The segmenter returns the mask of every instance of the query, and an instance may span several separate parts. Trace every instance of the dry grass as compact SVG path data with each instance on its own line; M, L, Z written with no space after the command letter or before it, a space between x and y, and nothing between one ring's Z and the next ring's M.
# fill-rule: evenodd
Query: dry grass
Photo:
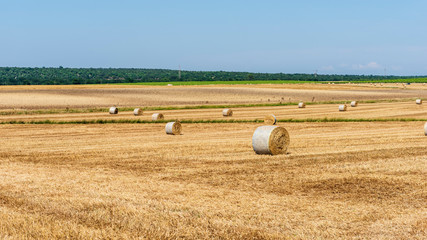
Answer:
M1 125L0 174L0 237L9 239L36 238L157 238L242 238L343 239L356 238L379 239L423 239L427 238L426 189L427 139L424 135L422 122L394 123L295 123L283 124L292 136L288 155L260 156L252 152L251 137L258 124L186 124L184 136L169 136L164 134L164 124L136 125ZM174 146L173 152L168 146Z

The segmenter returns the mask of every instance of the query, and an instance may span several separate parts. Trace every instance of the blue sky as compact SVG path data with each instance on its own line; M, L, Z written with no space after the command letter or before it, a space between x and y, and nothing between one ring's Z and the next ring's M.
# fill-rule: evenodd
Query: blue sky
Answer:
M263 1L241 0L191 1L187 0L175 1L135 1L131 0L111 1L90 0L58 1L46 1L15 0L0 2L0 66L49 67L117 67L178 69L180 64L183 70L211 70L298 73L313 73L316 69L319 74L354 74L427 75L427 0L396 1L392 0L340 0Z

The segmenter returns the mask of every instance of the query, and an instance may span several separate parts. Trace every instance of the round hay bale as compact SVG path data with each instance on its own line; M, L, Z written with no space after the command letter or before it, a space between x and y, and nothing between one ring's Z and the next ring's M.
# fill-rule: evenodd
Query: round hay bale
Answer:
M182 127L180 122L178 121L174 122L168 122L165 127L165 130L167 134L172 135L180 135L182 130Z
M427 121L424 126L425 135L427 136Z
M307 105L303 102L301 102L298 104L298 108L305 108L306 106Z
M339 105L339 111L346 111L347 109L347 105L343 104L344 105Z
M164 115L161 113L154 113L152 116L152 121L156 121L165 119L164 118Z
M118 108L114 107L112 107L109 109L109 113L112 114L118 114Z
M265 115L264 122L266 124L271 125L275 125L277 122L275 115L271 114L266 116Z
M416 104L421 105L422 103L422 99L416 99Z
M357 107L358 106L358 102L356 101L352 101L351 103L351 107Z
M258 154L269 154L274 155L281 154L285 154L289 145L290 141L289 133L285 128L277 126L259 126L255 131L252 138L252 144L254 151Z
M223 109L222 113L223 115L223 116L227 117L228 116L232 116L233 115L233 111L230 109Z
M134 112L135 117L136 116L142 115L143 111L139 108L135 108L133 114Z
M173 86L173 84L167 84L167 86Z

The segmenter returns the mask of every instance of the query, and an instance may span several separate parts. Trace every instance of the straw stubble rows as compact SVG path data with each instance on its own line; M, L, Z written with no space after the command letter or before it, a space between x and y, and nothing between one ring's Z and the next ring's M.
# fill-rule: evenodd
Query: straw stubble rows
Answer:
M359 104L358 107L348 107L346 112L339 112L338 104L329 104L309 105L305 108L301 109L294 105L288 106L245 107L230 109L234 112L232 116L224 117L220 108L206 109L163 110L154 110L144 111L141 116L134 116L133 111L121 111L117 114L108 114L107 112L85 113L36 114L32 115L20 114L22 115L0 115L0 122L17 121L42 121L46 120L59 121L101 120L113 120L128 119L132 120L139 119L147 121L152 121L152 114L161 112L167 120L177 119L182 120L221 120L225 119L230 120L253 120L257 119L262 120L269 114L274 114L277 119L319 119L326 118L363 119L385 119L406 118L427 119L427 104L416 105L414 101L409 102L377 103L369 103Z
M164 124L54 125L1 125L2 145L0 152L0 237L57 238L75 237L80 238L258 238L426 238L426 186L427 140L422 132L423 122L392 122L388 123L278 123L289 131L291 142L287 155L267 156L254 154L251 145L252 132L261 124L188 124L183 126L183 134L173 136L164 134Z

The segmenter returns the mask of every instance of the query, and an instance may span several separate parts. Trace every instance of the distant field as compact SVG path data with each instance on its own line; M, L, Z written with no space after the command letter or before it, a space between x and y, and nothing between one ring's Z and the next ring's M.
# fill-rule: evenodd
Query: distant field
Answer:
M164 86L169 84L176 85L184 85L182 86L191 85L226 85L249 84L324 84L333 83L337 84L350 82L353 83L414 83L427 83L427 78L411 78L409 79L393 79L371 80L365 80L343 81L307 81L285 80L253 80L231 81L200 81L162 82L148 82L126 83L118 83L114 85L136 85L159 86Z
M184 86L191 85L226 85L249 84L302 84L306 83L308 84L313 83L317 83L321 84L326 82L309 81L305 81L285 80L245 80L241 81L187 81L165 82L149 82L127 83L118 83L113 85L137 85L160 86L165 86L169 84L176 85L180 85Z
M0 110L34 110L43 109L51 111L53 109L86 109L105 108L113 106L124 107L174 107L220 105L274 105L296 103L300 101L311 102L332 102L356 100L364 101L375 100L397 100L419 98L427 98L427 86L420 83L402 86L402 84L394 84L390 83L381 85L359 84L307 84L265 84L243 85L210 85L188 86L156 86L134 85L90 85L68 86L0 86Z

